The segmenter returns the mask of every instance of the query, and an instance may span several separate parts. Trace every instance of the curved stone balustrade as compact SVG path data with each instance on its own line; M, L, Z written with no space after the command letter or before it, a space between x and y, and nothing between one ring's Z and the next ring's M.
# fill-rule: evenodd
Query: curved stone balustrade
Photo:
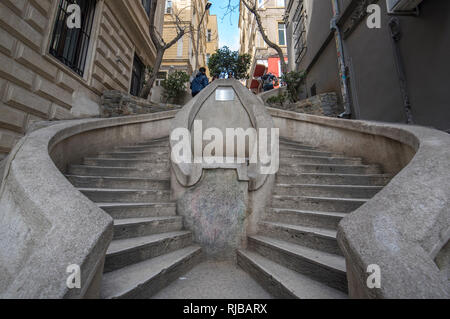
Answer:
M177 110L155 114L108 119L94 119L63 122L32 132L22 139L10 154L0 194L0 298L81 298L98 297L105 252L113 236L112 218L76 189L62 174L68 163L77 163L85 156L120 145L129 145L138 142L142 139L160 138L169 135L170 122ZM66 281L70 274L66 272L67 267L75 263L81 267L81 289L67 289Z
M373 122L344 120L313 116L274 109L269 109L276 127L280 127L280 136L312 145L323 147L331 151L364 158L369 163L380 163L386 172L396 175L388 185L373 198L341 221L338 231L338 241L346 259L350 298L446 298L450 297L448 279L448 243L450 236L450 136L446 133L423 127ZM381 272L381 289L369 289L366 283L368 276L367 267L374 264L379 265Z
M448 271L450 227L450 137L445 133L422 127L360 121L352 121L301 114L269 108L269 112L282 137L353 157L363 157L367 163L381 163L384 171L395 176L389 184L370 200L345 218L339 224L338 241L346 259L350 298L449 298ZM63 175L68 164L80 162L82 158L121 145L128 145L146 140L168 136L177 111L109 119L95 119L61 122L31 133L22 139L11 153L6 167L0 195L0 298L81 298L98 297L105 252L112 238L112 218L76 189ZM66 283L69 274L65 270L74 263L81 266L81 289L68 289ZM377 264L381 270L381 289L370 289L367 285L367 266ZM264 203L267 192L251 192L249 202ZM254 213L249 224L256 225L259 215ZM261 211L260 207L252 207L252 211ZM247 232L254 233L250 226Z

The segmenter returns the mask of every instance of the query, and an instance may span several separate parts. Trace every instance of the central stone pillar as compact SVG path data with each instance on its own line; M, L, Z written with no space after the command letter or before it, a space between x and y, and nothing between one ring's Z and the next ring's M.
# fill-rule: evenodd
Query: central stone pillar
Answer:
M195 243L202 246L203 253L208 257L218 260L235 260L237 248L246 248L246 237L256 233L258 223L265 211L270 195L275 175L270 177L259 160L261 154L257 155L258 145L264 145L272 136L269 132L273 127L273 122L263 103L246 88L236 80L216 80L203 90L178 113L172 123L170 144L172 153L171 178L172 197L177 201L177 214L183 217L185 229L192 230Z
M212 170L204 170L203 176L199 183L188 190L184 194L178 201L177 208L178 214L184 217L185 227L193 231L194 235L194 241L202 246L204 254L209 257L219 260L223 260L234 259L236 255L236 249L245 245L248 210L248 182L239 181L236 170L230 169L216 169Z

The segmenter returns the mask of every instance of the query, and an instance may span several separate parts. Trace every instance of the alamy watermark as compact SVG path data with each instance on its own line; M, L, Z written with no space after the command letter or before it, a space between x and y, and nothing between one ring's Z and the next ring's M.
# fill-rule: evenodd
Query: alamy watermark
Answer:
M370 264L367 268L366 272L370 274L367 279L366 282L368 288L371 289L377 288L377 289L381 288L381 269L379 265L375 264Z
M80 289L81 287L81 269L79 265L75 264L71 264L66 268L66 272L70 274L67 278L66 283L67 287L70 289Z
M279 128L260 128L257 130L253 128L226 128L225 132L219 128L211 127L203 131L203 124L201 120L195 120L193 126L193 136L187 128L178 128L173 130L170 137L173 144L171 155L172 161L177 164L204 164L208 165L213 164L260 164L260 174L266 175L277 174L279 167Z

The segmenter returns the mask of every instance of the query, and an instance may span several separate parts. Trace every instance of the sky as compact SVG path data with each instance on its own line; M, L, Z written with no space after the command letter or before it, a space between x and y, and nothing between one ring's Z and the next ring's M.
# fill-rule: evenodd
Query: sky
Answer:
M226 7L228 3L228 0L209 0L213 4L209 12L213 15L217 15L219 34L219 47L228 46L231 50L235 51L239 50L239 30L238 26L239 18L239 11L238 9L231 13L227 13ZM232 0L233 4L237 5L239 0Z

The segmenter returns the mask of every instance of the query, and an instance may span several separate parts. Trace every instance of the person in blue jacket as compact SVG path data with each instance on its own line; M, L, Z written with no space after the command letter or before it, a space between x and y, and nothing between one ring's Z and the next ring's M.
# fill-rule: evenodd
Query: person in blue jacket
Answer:
M190 87L192 91L192 97L194 97L209 84L209 81L207 76L206 75L206 70L203 66L199 70L199 72L191 83Z

